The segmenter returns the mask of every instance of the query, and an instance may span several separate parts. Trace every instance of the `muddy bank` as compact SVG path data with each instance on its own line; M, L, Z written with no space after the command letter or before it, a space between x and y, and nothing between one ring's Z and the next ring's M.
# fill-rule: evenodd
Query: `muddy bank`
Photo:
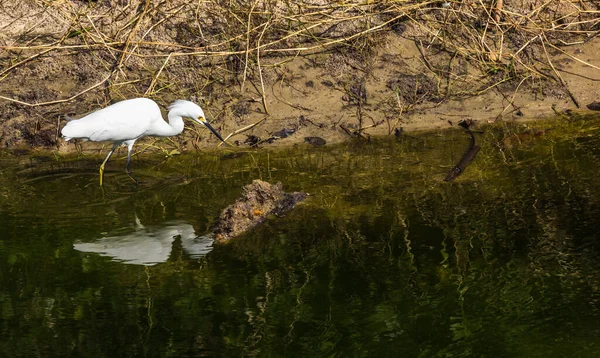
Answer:
M283 2L236 4L218 1L196 5L178 1L156 4L144 1L125 4L109 1L87 2L56 2L46 6L33 1L18 2L5 0L0 22L11 26L0 27L0 127L1 148L45 148L67 152L78 150L74 144L66 144L58 137L66 114L77 117L122 99L144 96L156 100L164 109L173 99L189 99L202 105L210 121L224 136L237 132L228 140L240 147L291 145L305 143L336 143L356 137L366 139L371 135L390 135L400 128L407 130L449 128L466 118L481 123L535 119L569 110L578 110L599 99L600 44L593 27L598 16L597 4L587 1L573 3L560 0L550 3L531 0L504 2L503 8L488 8L476 1L432 5L428 3L398 5L382 1L340 4L302 1L293 6ZM216 147L217 142L207 131L192 125L182 135L169 139L145 139L142 149L169 152ZM101 149L102 144L85 143L83 150Z

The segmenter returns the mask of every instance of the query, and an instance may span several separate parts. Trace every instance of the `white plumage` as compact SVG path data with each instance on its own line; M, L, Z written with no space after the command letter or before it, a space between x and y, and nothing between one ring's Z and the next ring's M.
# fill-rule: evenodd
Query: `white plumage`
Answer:
M169 136L176 135L182 132L184 128L183 118L189 118L196 122L205 126L223 142L221 135L206 121L203 110L193 102L178 99L169 106L168 123L164 121L159 107L153 100L145 98L136 98L119 102L92 113L80 119L70 121L62 130L62 135L65 140L76 139L88 140L97 142L104 141L113 141L113 147L100 167L100 185L102 185L104 166L119 145L126 145L128 149L128 154L126 170L130 177L137 183L137 179L131 174L129 167L133 145L137 139L146 136Z

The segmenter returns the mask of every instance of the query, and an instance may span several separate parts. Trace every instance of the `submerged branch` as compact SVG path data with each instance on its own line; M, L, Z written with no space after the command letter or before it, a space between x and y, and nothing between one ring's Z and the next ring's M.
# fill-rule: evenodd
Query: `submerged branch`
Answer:
M459 163L449 172L444 181L449 182L457 178L461 174L463 173L466 168L473 160L478 152L479 152L480 148L479 146L475 144L475 138L472 129L468 128L469 133L471 142L469 148L465 153Z

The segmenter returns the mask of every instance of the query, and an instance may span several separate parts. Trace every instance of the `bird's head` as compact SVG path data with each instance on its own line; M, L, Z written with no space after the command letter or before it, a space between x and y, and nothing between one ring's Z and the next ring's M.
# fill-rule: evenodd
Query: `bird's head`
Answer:
M219 133L210 125L206 119L203 111L201 107L194 103L189 101L183 100L176 100L168 107L169 111L174 113L182 117L188 118L204 126L210 130L217 138L223 142L225 142Z

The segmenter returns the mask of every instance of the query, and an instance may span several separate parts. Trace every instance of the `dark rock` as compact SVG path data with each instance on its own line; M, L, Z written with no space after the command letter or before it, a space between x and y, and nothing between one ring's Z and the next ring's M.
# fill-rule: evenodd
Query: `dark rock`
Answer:
M473 126L474 122L472 119L461 119L458 123L458 125L468 130Z
M260 143L261 139L260 137L254 135L250 135L246 137L248 138L244 141L244 144L246 144L252 147L254 147L258 145Z
M587 108L591 110L600 111L600 102L596 101L597 102L593 102L587 105Z
M291 129L283 128L283 129L272 134L272 136L277 138L282 139L287 137L291 135L296 132L296 129Z
M367 93L366 88L364 82L360 82L360 83L351 84L349 87L349 93L350 97L347 101L353 102L353 101L357 102L366 103L367 101Z

